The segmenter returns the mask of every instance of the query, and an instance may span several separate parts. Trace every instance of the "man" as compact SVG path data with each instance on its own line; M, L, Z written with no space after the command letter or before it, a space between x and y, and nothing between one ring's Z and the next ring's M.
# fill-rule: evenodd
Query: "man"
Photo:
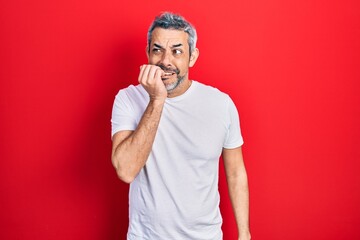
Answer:
M195 64L200 52L196 47L196 30L183 17L170 13L164 13L156 18L149 29L147 50L148 64L140 66L139 85L120 90L115 99L112 117L112 162L120 179L130 184L129 201L130 210L129 214L130 222L127 236L127 240L218 240L222 239L221 224L222 220L219 208L218 177L218 163L221 153L224 162L229 192L237 224L240 240L250 240L248 221L248 190L246 170L244 166L241 148L243 141L241 135L237 110L229 96L216 89L189 79L188 69Z

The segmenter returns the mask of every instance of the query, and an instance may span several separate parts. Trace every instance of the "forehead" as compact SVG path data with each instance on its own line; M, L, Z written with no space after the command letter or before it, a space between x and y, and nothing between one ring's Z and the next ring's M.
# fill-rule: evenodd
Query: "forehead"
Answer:
M152 31L152 35L151 44L155 44L154 43L162 45L168 45L183 44L183 46L187 46L188 37L187 33L181 30L170 29L156 28Z

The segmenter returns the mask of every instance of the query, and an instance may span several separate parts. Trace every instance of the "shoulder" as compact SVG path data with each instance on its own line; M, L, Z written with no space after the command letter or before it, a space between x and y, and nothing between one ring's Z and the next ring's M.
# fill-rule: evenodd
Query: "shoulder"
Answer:
M126 99L131 101L132 100L144 99L148 98L148 95L143 87L140 84L135 86L134 85L130 85L127 87L119 90L119 91L116 96L116 99Z
M195 81L193 81L196 87L197 93L198 95L203 96L207 98L209 98L218 102L222 102L228 104L229 101L231 101L231 99L229 95L228 94L221 91L219 89L209 85Z
M118 90L120 91L116 94L119 95L124 95L135 96L141 94L139 95L143 95L145 90L143 88L140 84L136 85L129 85L128 87Z
M131 85L127 87L122 89L116 94L114 102L114 107L117 108L126 107L133 110L139 109L140 112L143 111L149 100L149 96L145 90L141 85Z

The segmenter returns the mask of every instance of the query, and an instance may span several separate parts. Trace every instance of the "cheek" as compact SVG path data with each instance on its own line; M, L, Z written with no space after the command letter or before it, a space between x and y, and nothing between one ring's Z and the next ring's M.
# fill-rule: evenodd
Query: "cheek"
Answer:
M153 55L149 55L148 58L149 63L154 64L158 63L161 59L161 56L152 54Z
M151 64L155 64L156 63L156 59L154 57L150 56L149 58L148 56L148 62Z
M187 61L181 60L183 61L178 62L177 64L177 68L183 73L187 72L189 67L189 62Z

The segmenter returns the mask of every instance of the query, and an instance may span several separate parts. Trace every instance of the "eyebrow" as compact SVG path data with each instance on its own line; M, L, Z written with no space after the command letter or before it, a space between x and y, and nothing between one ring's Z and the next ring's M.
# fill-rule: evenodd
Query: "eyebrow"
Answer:
M162 46L155 43L154 42L154 46L158 48L163 49L163 47Z
M172 46L172 48L176 48L182 46L184 44L179 43L181 44L176 44Z
M171 48L175 48L183 46L184 45L180 43L178 44L172 45ZM165 48L160 45L155 43L154 42L154 46L161 49L163 49Z

